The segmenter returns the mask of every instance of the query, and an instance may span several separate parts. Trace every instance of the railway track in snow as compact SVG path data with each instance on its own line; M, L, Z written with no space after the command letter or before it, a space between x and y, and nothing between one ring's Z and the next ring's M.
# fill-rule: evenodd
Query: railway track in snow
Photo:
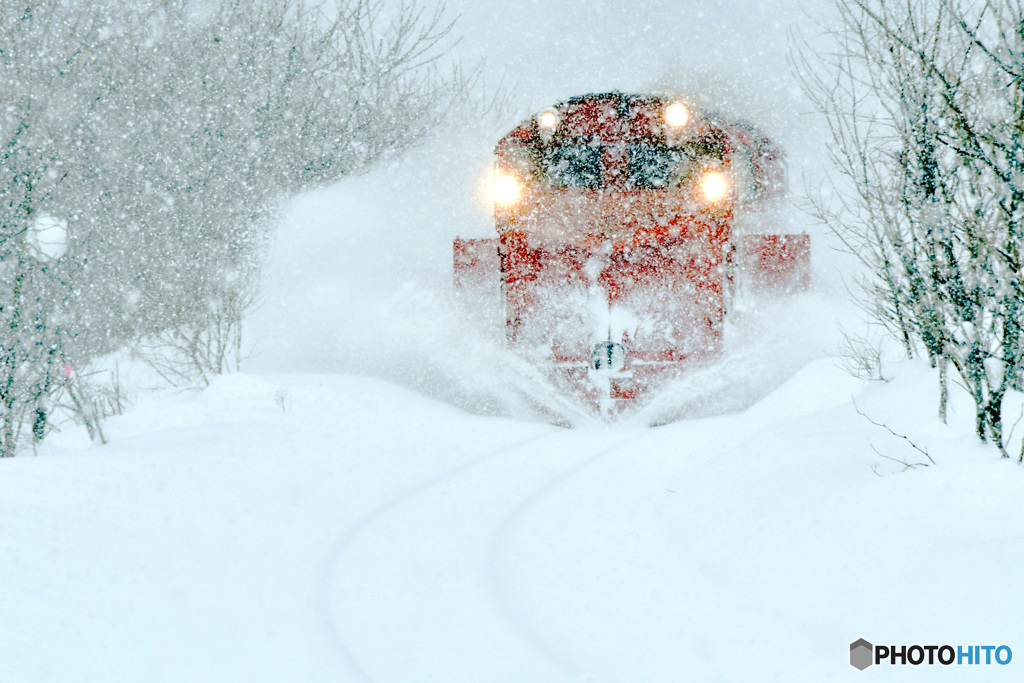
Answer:
M381 504L343 534L324 569L322 590L324 617L355 679L364 683L417 680L451 680L454 671L467 680L577 681L583 672L543 640L516 607L504 579L501 563L511 531L525 512L596 461L644 437L650 430L565 430L537 424L537 434L497 449L425 480Z

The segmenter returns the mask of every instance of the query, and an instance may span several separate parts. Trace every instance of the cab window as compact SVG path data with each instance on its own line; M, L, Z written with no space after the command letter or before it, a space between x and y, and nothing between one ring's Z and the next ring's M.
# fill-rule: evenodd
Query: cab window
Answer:
M602 165L601 150L598 146L565 144L542 147L539 163L541 175L551 187L593 188L600 187L602 183Z
M627 151L628 161L628 172L626 183L628 187L638 189L660 189L670 187L678 183L686 169L688 159L682 150L651 144L630 144Z

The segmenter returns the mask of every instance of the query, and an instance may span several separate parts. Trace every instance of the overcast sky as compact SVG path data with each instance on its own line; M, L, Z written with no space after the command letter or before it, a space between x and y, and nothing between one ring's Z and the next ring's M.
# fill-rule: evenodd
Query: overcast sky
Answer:
M457 51L468 60L485 57L489 82L504 76L515 86L516 104L526 109L517 115L576 94L615 89L633 91L673 85L685 88L752 119L786 142L791 131L806 128L793 122L806 108L787 63L788 33L806 20L797 2L789 0L755 3L732 0L705 2L670 0L516 0L501 4L471 0L449 0L450 15L461 15L457 28L463 37Z

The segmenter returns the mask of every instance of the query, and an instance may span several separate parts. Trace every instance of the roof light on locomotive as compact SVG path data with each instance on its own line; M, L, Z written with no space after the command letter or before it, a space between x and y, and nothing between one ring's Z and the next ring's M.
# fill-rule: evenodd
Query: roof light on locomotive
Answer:
M558 113L552 110L545 110L538 115L537 120L541 129L550 131L556 129L558 122Z
M664 116L666 124L673 128L680 128L686 125L689 119L689 111L685 104L678 102L673 102L665 107Z

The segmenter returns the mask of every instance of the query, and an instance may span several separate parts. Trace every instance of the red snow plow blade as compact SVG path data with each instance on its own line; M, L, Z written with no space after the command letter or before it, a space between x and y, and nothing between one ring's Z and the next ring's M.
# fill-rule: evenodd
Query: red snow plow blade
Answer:
M781 150L755 130L693 114L685 104L666 98L613 93L575 98L544 111L508 134L496 147L495 206L497 238L454 240L454 282L458 291L499 291L508 346L543 367L556 386L607 415L614 414L698 362L719 356L723 349L723 324L737 280L745 290L775 294L807 289L810 279L810 247L808 235L767 234L759 211L784 194ZM737 235L737 217L758 233Z
M808 290L810 286L810 237L804 234L770 235L756 234L741 236L739 249L741 269L745 279L745 285L758 293L771 294L783 294Z

